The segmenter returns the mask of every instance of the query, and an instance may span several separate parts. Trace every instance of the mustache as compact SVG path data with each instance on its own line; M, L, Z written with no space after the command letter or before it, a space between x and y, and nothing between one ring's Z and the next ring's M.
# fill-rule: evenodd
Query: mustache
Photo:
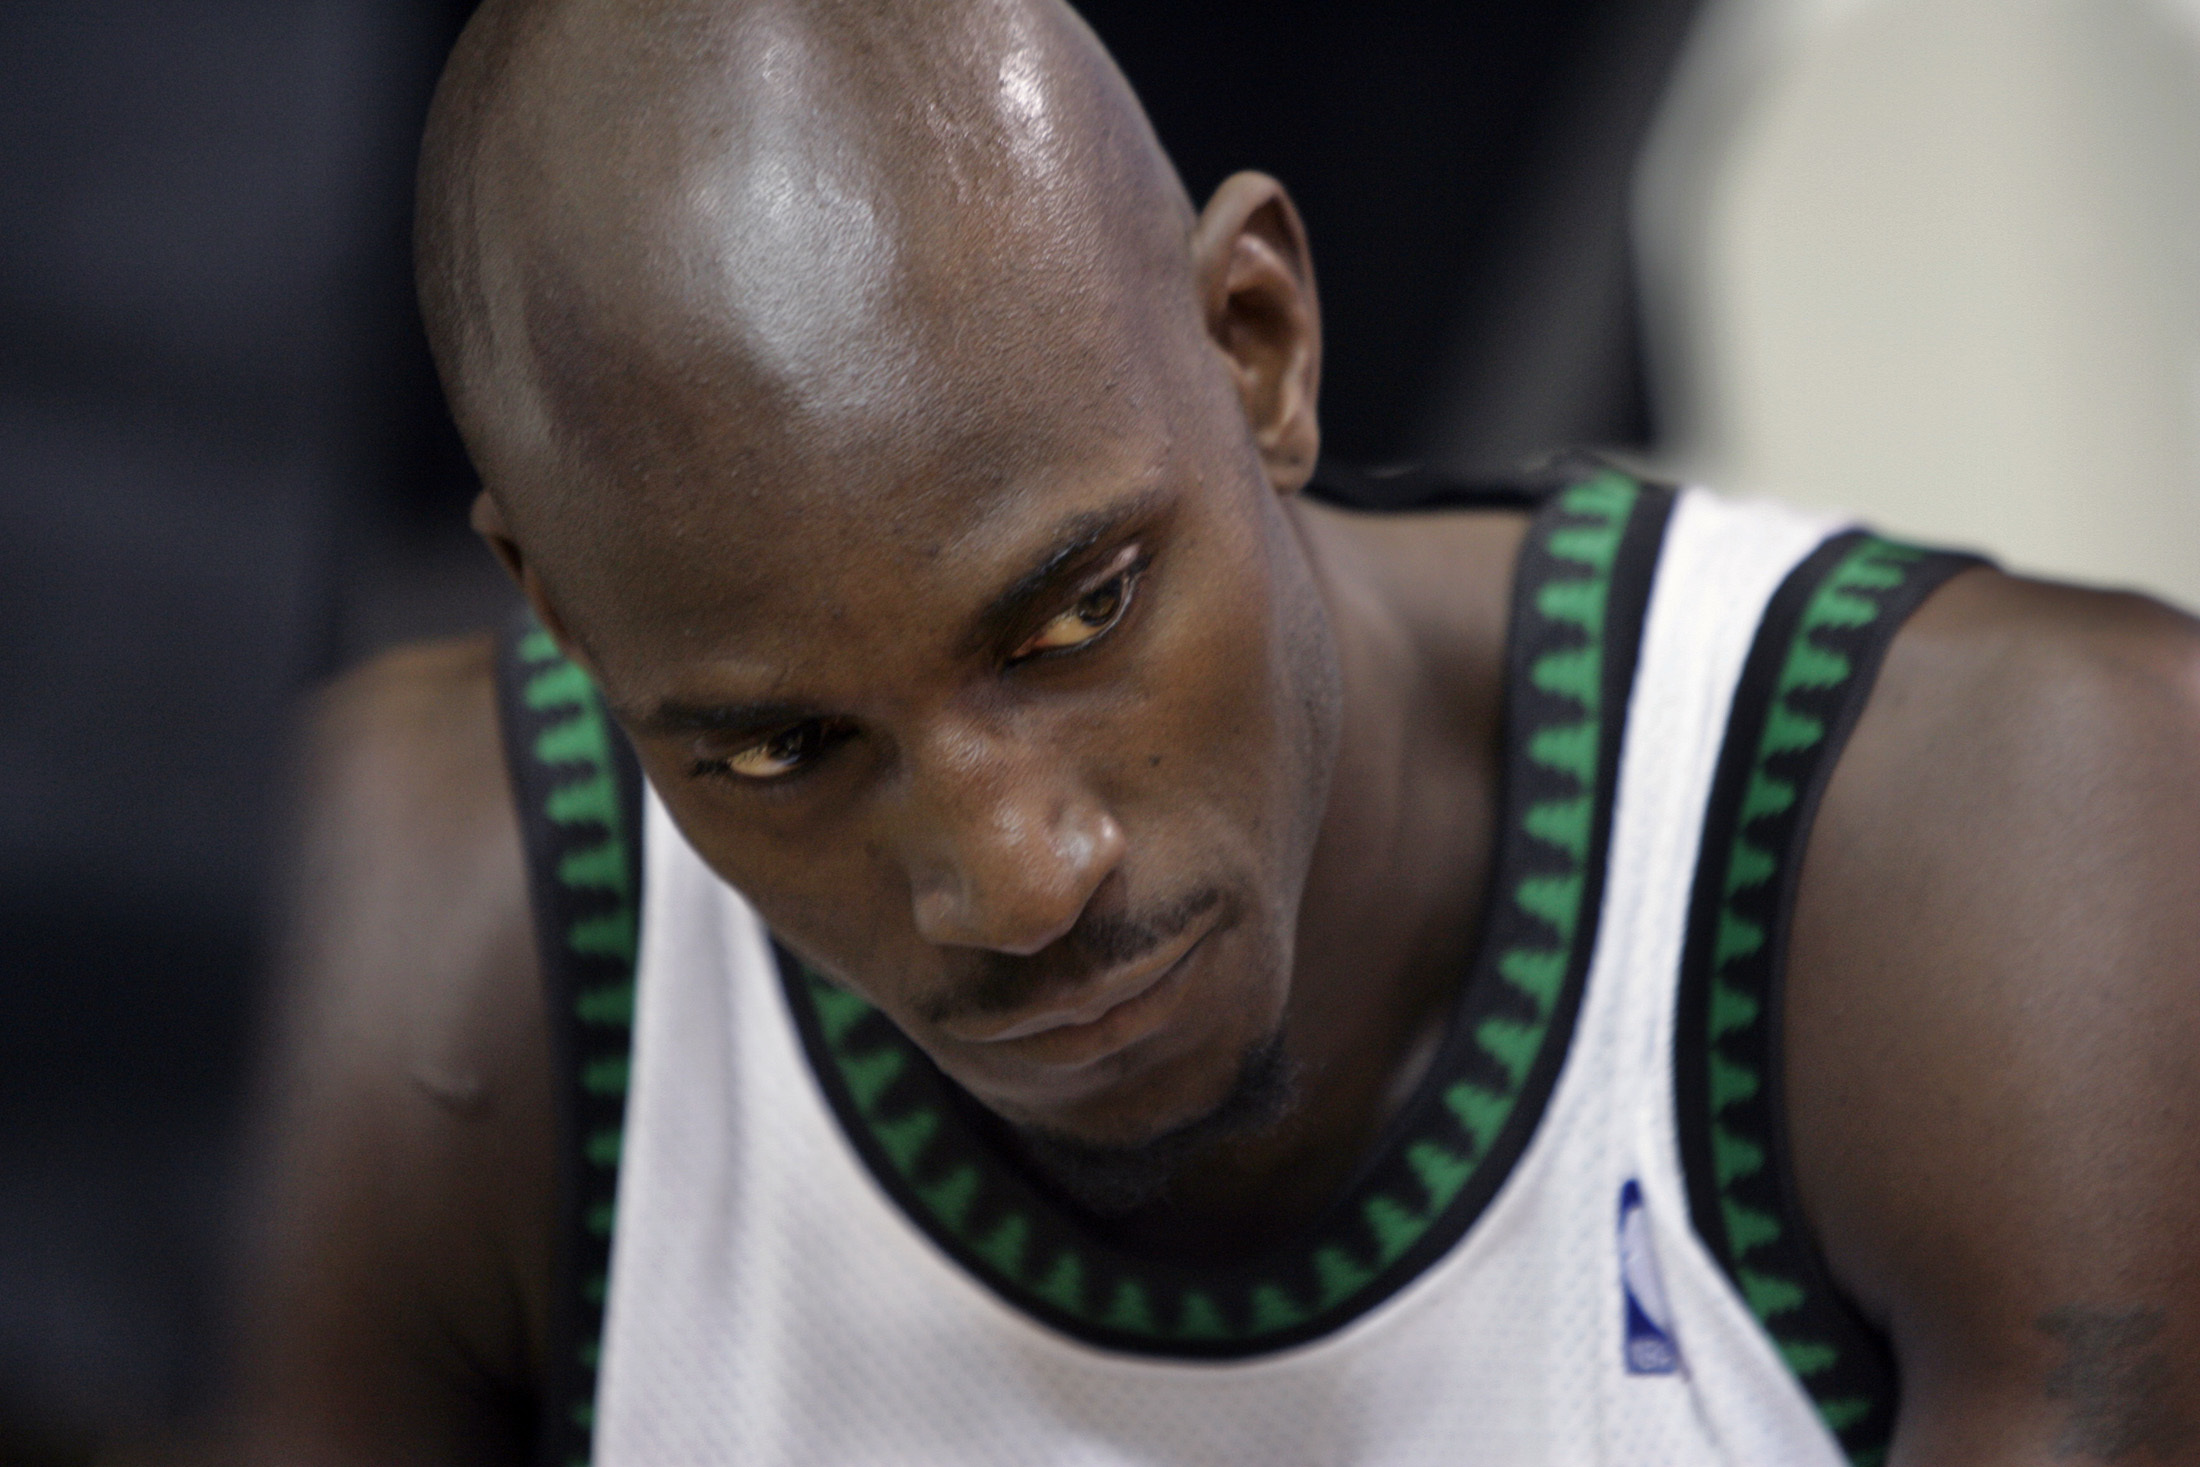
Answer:
M921 1016L934 1026L958 1019L985 1018L1018 1013L1048 991L1070 987L1112 969L1131 965L1182 934L1192 924L1222 904L1222 891L1211 887L1192 892L1142 914L1088 915L1046 950L1025 957L1006 953L982 953L974 980L926 1006Z

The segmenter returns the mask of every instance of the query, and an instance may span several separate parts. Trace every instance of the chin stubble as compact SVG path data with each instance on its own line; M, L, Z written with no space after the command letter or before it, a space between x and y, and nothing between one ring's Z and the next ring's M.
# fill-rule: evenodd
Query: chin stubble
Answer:
M1235 1082L1220 1104L1206 1115L1131 1148L1100 1146L1036 1128L1016 1127L1021 1151L1036 1173L1075 1204L1100 1218L1120 1218L1160 1199L1183 1169L1203 1152L1222 1142L1260 1135L1272 1130L1292 1112L1299 1099L1299 1063L1287 1053L1280 1032L1245 1053Z

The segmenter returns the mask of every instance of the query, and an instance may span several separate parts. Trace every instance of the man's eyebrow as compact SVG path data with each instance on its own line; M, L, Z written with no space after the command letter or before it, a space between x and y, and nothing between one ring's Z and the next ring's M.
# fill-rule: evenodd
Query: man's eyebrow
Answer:
M1075 515L1059 525L1040 561L997 595L977 614L965 644L965 652L974 652L999 641L1027 615L1032 604L1050 592L1068 569L1093 549L1119 533L1123 527L1151 511L1165 494L1157 488L1107 507Z
M816 717L815 709L788 703L705 704L666 700L644 711L620 710L621 721L638 734L651 737L709 734L733 735L762 734Z

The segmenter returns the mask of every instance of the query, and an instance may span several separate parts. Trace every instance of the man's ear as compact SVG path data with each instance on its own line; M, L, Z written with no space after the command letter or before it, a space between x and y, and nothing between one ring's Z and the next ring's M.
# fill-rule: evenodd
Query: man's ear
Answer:
M501 510L486 488L478 493L470 511L470 523L522 591L539 621L566 656L594 678L595 670L569 632L549 598L541 580L512 535Z
M1262 173L1242 172L1225 179L1200 215L1192 237L1195 281L1207 331L1230 366L1268 476L1279 492L1296 492L1312 474L1319 447L1317 405L1320 365L1320 314L1304 227L1282 184Z
M501 510L487 489L481 489L472 504L469 519L471 528L488 546L511 577L524 589L526 585L524 557L512 536Z

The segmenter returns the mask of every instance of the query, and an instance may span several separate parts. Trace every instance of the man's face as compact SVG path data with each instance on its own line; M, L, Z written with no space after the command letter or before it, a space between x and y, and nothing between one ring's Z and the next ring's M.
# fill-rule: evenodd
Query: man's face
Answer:
M1335 751L1337 675L1325 617L1289 513L1264 479L1227 392L1215 392L1208 430L1070 434L983 485L945 469L899 491L743 497L726 526L684 525L684 547L623 578L617 605L578 631L662 798L702 858L750 899L783 942L886 1013L956 1081L1009 1120L1100 1146L1132 1146L1204 1117L1227 1098L1247 1058L1279 1032L1289 991L1296 914Z

